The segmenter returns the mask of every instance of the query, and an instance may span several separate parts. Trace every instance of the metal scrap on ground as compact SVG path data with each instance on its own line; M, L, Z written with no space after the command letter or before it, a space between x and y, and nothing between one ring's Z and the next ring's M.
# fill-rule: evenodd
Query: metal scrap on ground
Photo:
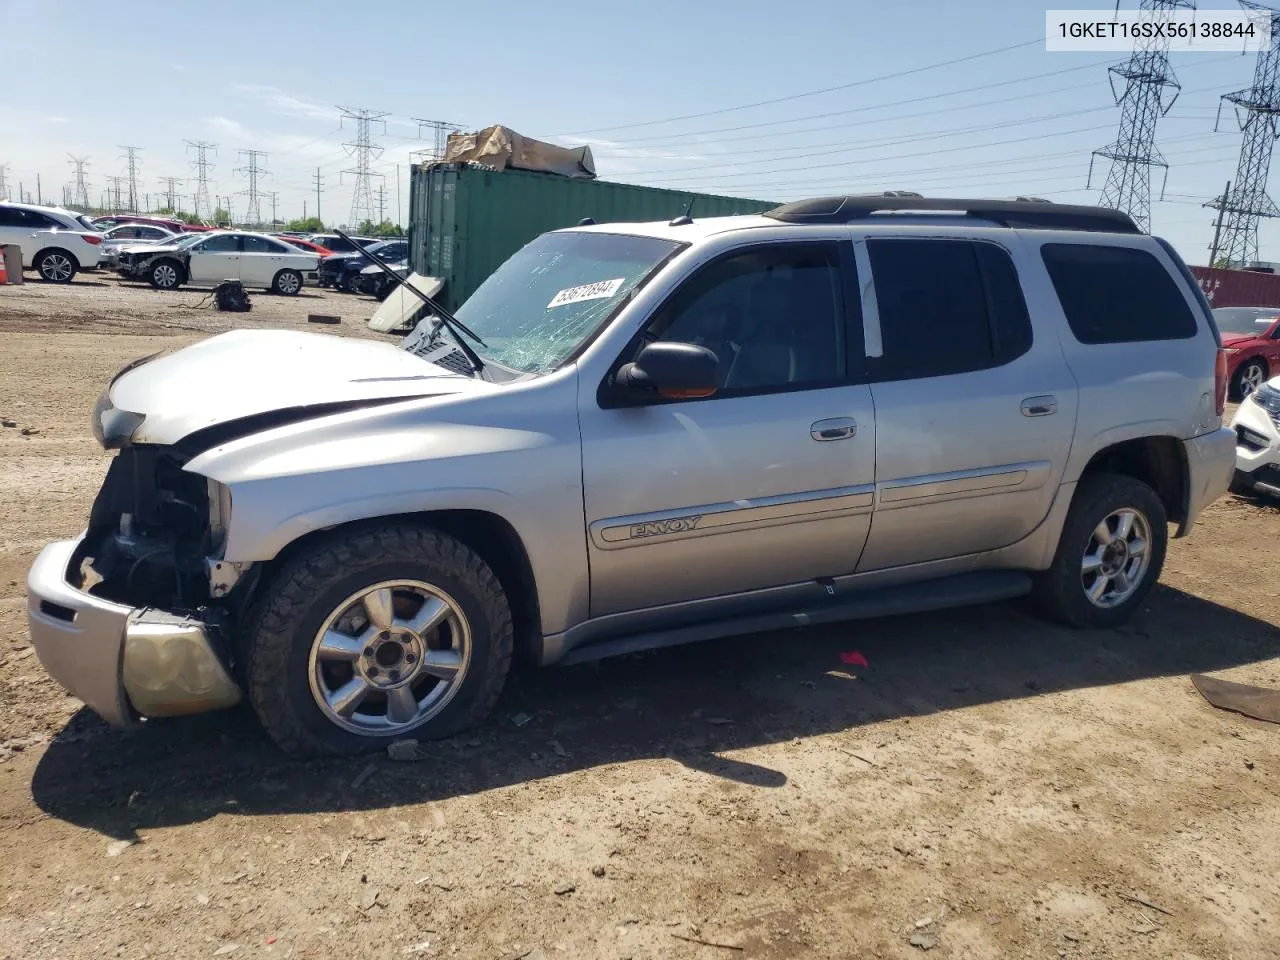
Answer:
M1233 682L1199 674L1192 674L1190 678L1196 688L1209 703L1218 708L1233 711L1256 719L1280 724L1280 690Z

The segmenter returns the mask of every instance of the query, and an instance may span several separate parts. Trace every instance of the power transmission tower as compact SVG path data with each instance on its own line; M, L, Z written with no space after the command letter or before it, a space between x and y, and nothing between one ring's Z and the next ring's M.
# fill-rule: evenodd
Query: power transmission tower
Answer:
M432 130L434 137L434 147L418 151L413 151L413 156L419 159L419 162L430 162L440 160L444 155L447 144L447 138L450 132L457 132L460 125L449 121L419 119L421 118L410 118L419 124L418 137L422 137L424 129Z
M1126 62L1108 69L1115 102L1121 107L1121 121L1116 141L1092 153L1088 181L1090 185L1094 158L1103 157L1112 160L1100 201L1100 205L1127 212L1142 231L1150 232L1151 167L1163 167L1167 179L1168 164L1154 143L1157 120L1171 108L1181 89L1168 62L1168 37L1143 37L1136 41L1134 52ZM1140 10L1150 13L1150 19L1158 23L1179 8L1194 9L1193 0L1140 0ZM1116 79L1124 80L1123 93L1116 93Z
M160 182L165 185L165 191L166 205L172 214L178 210L178 203L179 195L177 191L177 185L183 182L183 178L173 177L160 177Z
M261 223L260 198L258 183L259 177L269 175L269 171L262 168L259 164L259 160L264 160L269 155L263 150L239 150L241 156L247 158L247 162L245 166L238 168L233 172L246 174L248 178L248 188L236 195L247 195L247 204L244 219L245 224L257 225Z
M373 220L374 207L370 180L371 176L382 176L371 171L370 162L382 154L382 148L373 144L371 138L371 127L374 122L382 122L385 130L385 118L389 113L356 108L338 107L342 110L341 121L354 120L356 124L355 140L342 144L348 153L356 159L354 168L342 171L343 174L354 174L355 180L349 225L355 230L364 220Z
M141 148L133 146L123 145L120 147L126 151L125 158L128 164L127 178L128 182L128 199L130 212L137 212L140 196L138 192L138 160L137 155Z
M378 217L376 223L380 225L385 222L385 183L380 183L377 192L377 203Z
M213 167L217 149L215 144L202 141L188 141L186 143L189 152L194 150L196 155L190 164L196 171L197 187L194 198L194 214L198 220L203 215L212 217L213 209L210 203L208 170Z
M1222 96L1221 100L1233 104L1243 136L1235 176L1229 189L1206 205L1222 214L1220 256L1231 266L1243 266L1258 259L1258 228L1260 218L1280 216L1280 210L1266 192L1273 146L1278 135L1277 118L1280 106L1280 12L1247 0L1240 0L1241 7L1248 11L1256 11L1271 16L1272 47L1258 51L1252 87Z
M123 176L108 176L107 179L110 184L110 190L111 206L112 212L121 212L121 190L127 178Z
M88 165L88 157L76 157L68 154L69 162L75 167L75 181L70 191L71 197L71 206L79 206L86 209L89 207L88 191L85 170ZM3 196L2 177L0 177L0 196Z

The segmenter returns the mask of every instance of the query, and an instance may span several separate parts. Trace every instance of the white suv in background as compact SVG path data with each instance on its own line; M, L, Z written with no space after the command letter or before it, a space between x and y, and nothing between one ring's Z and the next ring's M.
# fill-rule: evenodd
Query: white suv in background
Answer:
M69 283L80 269L94 269L100 261L102 235L85 217L66 209L0 201L0 243L20 245L24 269L35 270L46 282Z

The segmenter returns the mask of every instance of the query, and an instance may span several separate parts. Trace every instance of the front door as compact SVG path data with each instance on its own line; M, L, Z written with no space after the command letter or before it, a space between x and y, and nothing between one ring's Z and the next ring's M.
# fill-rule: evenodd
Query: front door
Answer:
M1009 545L1029 535L1048 513L1060 482L1076 424L1077 387L1064 359L1056 330L1045 325L1045 310L1038 311L1040 326L1033 326L1011 252L1023 256L1012 234L1009 246L966 237L871 237L856 240L858 264L870 267L875 299L864 304L869 330L868 366L877 420L876 510L859 570L868 571L982 552Z
M835 242L770 243L740 250L704 265L675 290L618 362L629 361L644 344L658 339L704 345L719 357L722 388L711 398L613 406L608 388L582 381L579 398L592 617L833 577L854 571L867 535L873 492L876 424L868 386L863 381L862 335L857 309L851 244Z
M195 244L191 252L188 268L190 282L200 284L216 284L224 280L240 278L240 237L235 234L216 234L199 243Z

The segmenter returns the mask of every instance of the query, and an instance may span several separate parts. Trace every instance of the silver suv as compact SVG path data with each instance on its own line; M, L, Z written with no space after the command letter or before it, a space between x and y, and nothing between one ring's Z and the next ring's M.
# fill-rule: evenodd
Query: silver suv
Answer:
M391 739L444 737L483 719L499 695L514 655L557 664L737 633L1035 595L1047 615L1077 627L1112 627L1130 616L1159 577L1171 522L1180 537L1231 481L1236 436L1222 425L1226 367L1208 305L1175 250L1115 211L1038 202L936 200L891 196L828 198L789 204L757 216L586 226L544 234L513 256L453 316L438 310L399 345L292 331L236 331L130 365L115 376L92 414L95 433L116 454L82 537L47 546L29 573L29 627L41 660L55 678L113 724L226 707L246 695L274 741L293 754L337 754L384 747Z

